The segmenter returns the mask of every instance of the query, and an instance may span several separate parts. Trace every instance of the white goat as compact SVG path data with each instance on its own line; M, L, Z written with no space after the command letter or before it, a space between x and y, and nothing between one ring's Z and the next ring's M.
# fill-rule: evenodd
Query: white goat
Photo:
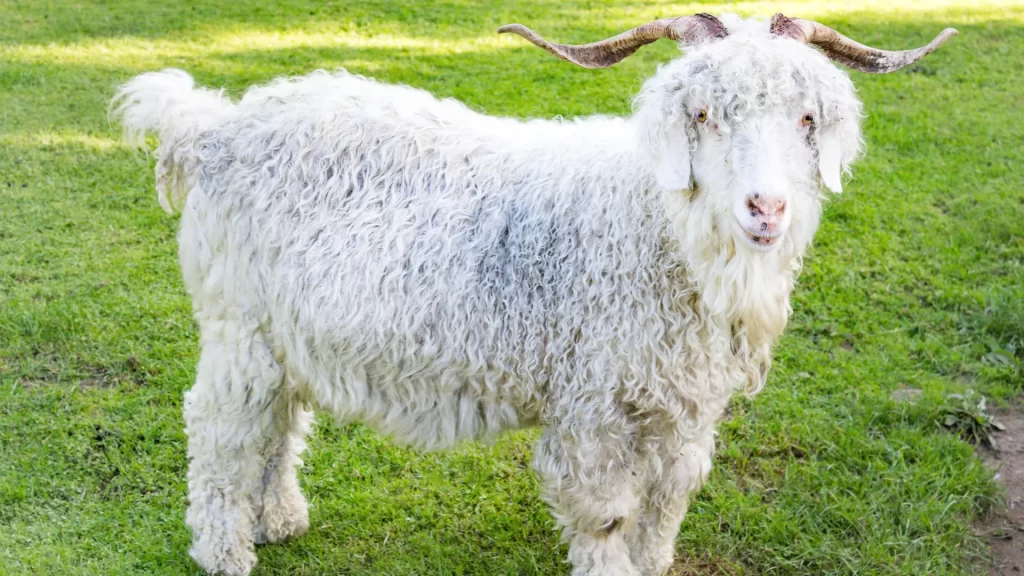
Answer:
M308 511L295 474L314 406L345 422L362 422L402 442L433 450L519 426L543 425L534 463L547 500L568 541L575 575L661 574L669 567L688 498L710 472L714 425L734 391L757 392L766 378L772 344L786 325L795 277L822 214L821 184L838 193L843 172L860 151L859 106L851 80L823 55L869 71L884 72L909 64L935 49L953 30L917 51L885 52L858 45L820 24L777 16L769 23L697 16L657 21L596 44L579 47L549 44L522 26L505 27L563 58L587 66L608 66L657 38L672 38L691 49L646 81L631 118L594 117L573 121L522 121L484 116L454 101L340 72L280 80L249 90L238 103L194 86L186 73L172 70L141 75L122 87L114 102L130 140L157 131L157 183L164 206L181 205L180 260L202 337L196 382L185 398L192 555L207 572L245 576L256 563L253 542L285 540L308 530Z

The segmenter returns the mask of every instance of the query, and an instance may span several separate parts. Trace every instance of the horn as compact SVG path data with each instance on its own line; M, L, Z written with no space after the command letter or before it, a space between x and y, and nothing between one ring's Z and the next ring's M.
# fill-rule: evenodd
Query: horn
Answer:
M728 32L723 24L715 17L708 14L701 13L690 16L685 16L656 20L601 41L584 45L570 45L550 43L530 29L520 24L511 24L500 27L497 33L513 33L523 37L535 45L562 59L586 68L605 68L617 63L636 52L640 47L662 38L670 39L685 45L691 45L728 36Z
M916 49L897 51L886 51L863 45L839 33L833 29L813 21L787 17L779 12L772 17L770 29L772 34L788 37L802 42L817 45L832 60L854 69L869 73L883 74L891 72L913 64L936 50L948 39L958 34L957 29L947 28L928 44Z

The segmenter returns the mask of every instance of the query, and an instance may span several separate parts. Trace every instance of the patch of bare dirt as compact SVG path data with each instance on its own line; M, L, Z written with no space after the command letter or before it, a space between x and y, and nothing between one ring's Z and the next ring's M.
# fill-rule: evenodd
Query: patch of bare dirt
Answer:
M738 576L744 572L730 562L723 559L711 557L697 558L688 558L683 554L679 554L676 558L675 562L668 572L667 576Z
M1019 404L1011 410L997 415L997 420L1005 426L1005 431L995 436L995 447L990 450L978 450L984 461L996 471L997 478L1005 488L1007 496L1005 509L992 513L980 527L992 549L992 564L989 571L990 576L1024 576L1024 405Z
M137 384L143 384L145 380L144 370L136 357L132 355L122 362L117 362L110 366L94 367L90 370L90 376L79 381L79 387L84 389L93 388L105 388L129 382Z
M72 382L77 383L78 387L84 390L113 387L124 384L144 385L150 375L134 354L122 360L114 361L107 365L98 365L82 360L77 354L69 361L61 361L57 358L37 357L39 361L33 370L18 379L22 386L27 388ZM4 367L0 365L0 374Z

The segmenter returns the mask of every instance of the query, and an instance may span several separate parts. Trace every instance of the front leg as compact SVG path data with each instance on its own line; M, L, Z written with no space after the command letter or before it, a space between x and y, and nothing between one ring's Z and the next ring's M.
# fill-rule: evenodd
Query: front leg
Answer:
M652 466L640 517L625 535L633 563L643 576L660 576L666 573L673 563L676 539L691 496L706 480L711 468L711 460L714 448L714 433L710 431L697 441L679 445L668 438L663 439L653 451L652 458L660 459L660 466Z
M570 432L553 427L546 430L538 442L534 465L541 481L543 499L551 506L552 513L564 530L564 536L570 545L569 559L573 567L572 576L640 576L632 563L624 535L635 522L639 510L638 483L635 474L635 454L625 435L607 434L579 428Z

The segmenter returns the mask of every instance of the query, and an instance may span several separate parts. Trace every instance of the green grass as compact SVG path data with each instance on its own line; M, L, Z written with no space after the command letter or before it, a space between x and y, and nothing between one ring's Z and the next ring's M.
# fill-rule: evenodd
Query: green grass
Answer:
M962 34L910 71L884 76L853 75L865 105L868 151L843 195L831 203L794 298L795 313L765 391L753 401L739 399L721 430L716 468L685 521L678 545L682 574L980 574L986 551L970 524L998 500L998 488L967 445L935 424L947 394L974 389L998 405L1021 393L1024 350L1024 148L1021 141L1024 4L1003 0L962 10L953 2L854 0L828 8L800 2L705 4L516 0L488 9L463 0L400 3L303 0L235 2L115 0L7 0L0 4L0 464L0 574L196 574L187 551L181 397L193 375L198 339L175 260L175 221L156 206L151 163L122 147L104 112L116 85L143 71L177 65L237 96L250 83L336 66L458 98L487 113L532 116L626 113L641 80L676 52L671 45L651 46L612 70L583 71L493 30L501 24L520 20L561 41L589 41L659 16L703 11L769 15L775 10L825 20L864 42L889 47L920 45L947 25ZM360 426L339 428L321 419L301 476L312 507L312 531L292 544L260 548L257 574L565 574L565 549L537 495L528 465L532 431L508 436L492 447L469 445L451 453L424 455L398 448ZM893 402L893 390L921 389L917 402Z

